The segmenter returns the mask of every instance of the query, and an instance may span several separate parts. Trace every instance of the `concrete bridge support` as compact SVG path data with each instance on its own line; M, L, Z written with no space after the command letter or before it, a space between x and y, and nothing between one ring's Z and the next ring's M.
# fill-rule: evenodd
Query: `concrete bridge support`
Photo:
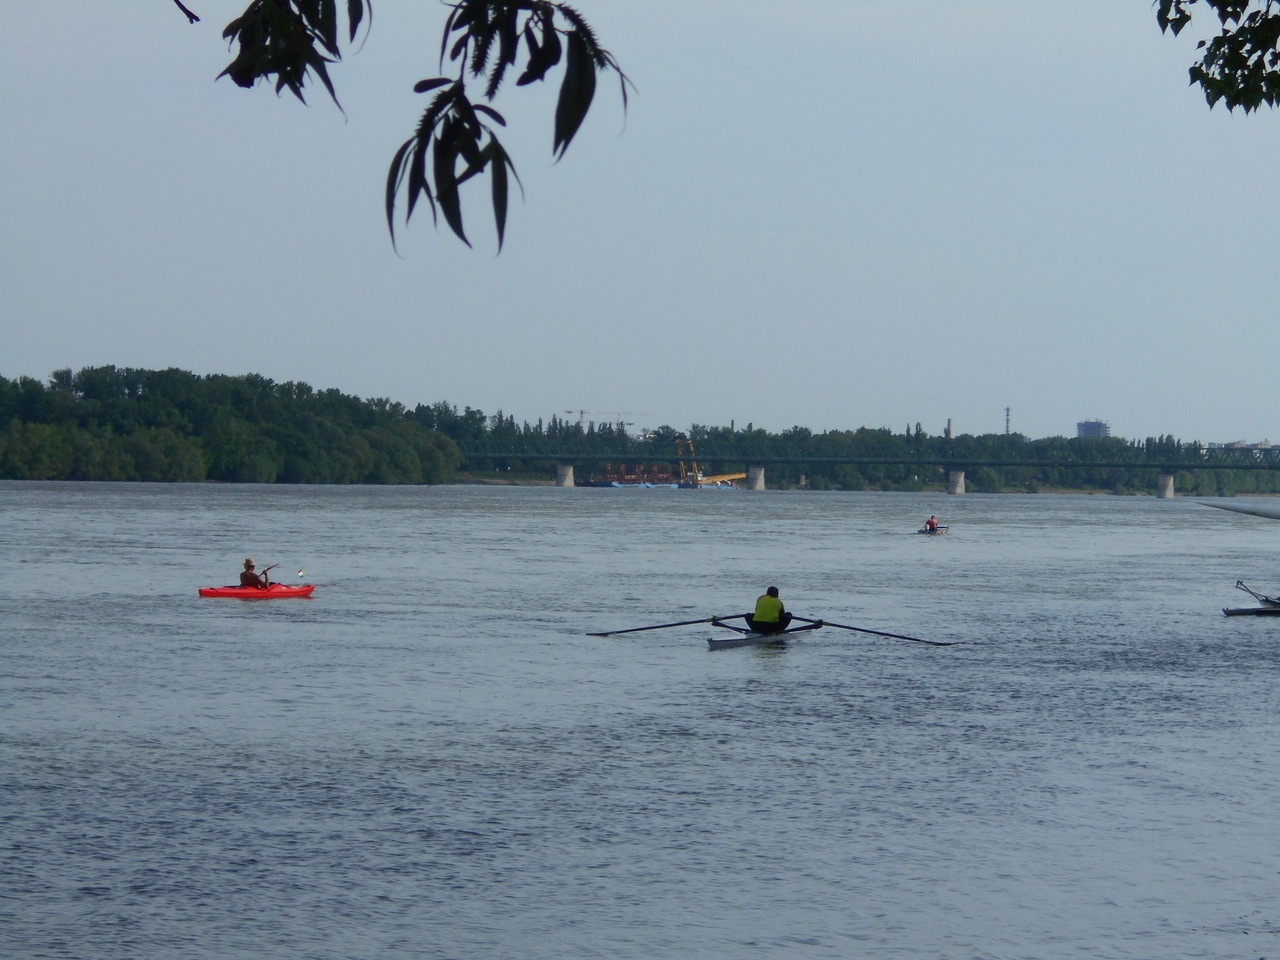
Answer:
M1157 484L1157 497L1163 499L1171 499L1175 497L1174 482L1174 476L1171 474L1159 474Z
M965 470L952 470L948 472L947 493L953 495L961 495L965 494Z
M557 464L556 471L557 471L555 485L558 487L575 487L574 469L572 464Z
M765 489L765 470L763 466L757 465L749 465L748 468L746 482L746 489L753 491L761 491Z

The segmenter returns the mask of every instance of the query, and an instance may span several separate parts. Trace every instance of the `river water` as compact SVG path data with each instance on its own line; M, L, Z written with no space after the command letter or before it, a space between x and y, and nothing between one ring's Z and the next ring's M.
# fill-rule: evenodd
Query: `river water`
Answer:
M1280 955L1280 717L1280 618L1223 618L1220 608L1253 603L1232 586L1239 577L1265 593L1280 589L1275 522L1154 498L455 487L409 488L0 483L0 624L3 646L3 955L7 958L416 960L962 958L1273 958ZM933 646L826 627L780 647L708 651L706 625L594 638L590 632L745 612L771 582L796 614L954 644ZM201 600L196 587L234 582L245 554L318 586L312 600ZM912 534L931 512L952 528L945 537Z

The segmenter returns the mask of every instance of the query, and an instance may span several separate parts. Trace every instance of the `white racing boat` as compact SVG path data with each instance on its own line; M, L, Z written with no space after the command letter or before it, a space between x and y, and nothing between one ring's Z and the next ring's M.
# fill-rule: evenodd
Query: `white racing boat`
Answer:
M823 620L819 620L793 615L791 622L804 625L789 626L784 630L765 633L759 633L746 627L741 627L729 624L728 620L746 620L749 614L739 614L730 616L717 616L609 631L593 632L587 635L598 637L611 637L639 632L700 624L709 624L732 631L736 636L724 638L707 638L710 650L754 645L783 643L792 634L819 629L825 626L861 633L941 647L954 645L949 641L936 641Z
M784 630L759 633L746 628L734 626L714 619L711 624L733 631L738 636L724 637L707 637L708 649L715 650L745 646L784 643L789 635L801 632L806 632L821 628L825 624L821 621L816 621L800 626L790 627Z

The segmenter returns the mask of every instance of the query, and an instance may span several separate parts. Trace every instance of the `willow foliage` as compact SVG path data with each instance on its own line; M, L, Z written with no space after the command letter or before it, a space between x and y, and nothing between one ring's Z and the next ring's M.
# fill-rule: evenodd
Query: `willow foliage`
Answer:
M511 180L517 180L514 162L497 135L506 119L491 105L514 72L516 87L548 80L554 70L563 67L553 125L552 154L559 160L576 136L593 103L599 72L617 76L625 109L630 81L575 7L551 0L450 0L438 56L440 74L415 83L415 91L432 95L412 134L395 152L388 172L385 194L386 218L394 248L397 213L402 210L405 224L424 200L437 224L441 217L454 234L470 247L463 220L462 187L471 179L489 175L489 198L500 250L505 237ZM235 48L235 57L222 73L244 88L264 81L304 102L307 82L319 82L337 105L338 97L329 69L372 23L372 0L253 0L242 14L227 25L223 35ZM1189 71L1192 84L1200 85L1210 106L1220 103L1249 112L1265 105L1280 106L1280 0L1154 0L1159 29L1178 35L1190 25L1196 13L1208 9L1217 19L1217 35L1200 42L1201 58ZM173 1L193 23L200 19L179 0Z

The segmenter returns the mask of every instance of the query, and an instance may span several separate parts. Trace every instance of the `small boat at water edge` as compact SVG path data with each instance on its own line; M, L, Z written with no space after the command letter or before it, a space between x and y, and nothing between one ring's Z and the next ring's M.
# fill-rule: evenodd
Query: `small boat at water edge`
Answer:
M677 489L679 485L674 482L669 483L651 482L633 482L588 480L575 484L580 487L601 488L619 488L652 489L662 488L669 489Z
M1244 608L1223 608L1224 615L1229 616L1259 615L1263 616L1270 615L1280 615L1280 599L1260 594L1245 585L1243 581L1238 580L1235 587L1249 594L1259 602L1260 606Z
M245 600L257 600L310 597L316 586L311 584L290 585L279 583L272 583L268 588L247 587L234 585L200 588L198 592L201 597L235 598Z
M737 490L742 489L731 482L700 482L696 483L674 482L667 483L659 482L629 482L605 480L588 480L574 484L579 487L600 488L656 489L694 489L705 490L716 489Z

